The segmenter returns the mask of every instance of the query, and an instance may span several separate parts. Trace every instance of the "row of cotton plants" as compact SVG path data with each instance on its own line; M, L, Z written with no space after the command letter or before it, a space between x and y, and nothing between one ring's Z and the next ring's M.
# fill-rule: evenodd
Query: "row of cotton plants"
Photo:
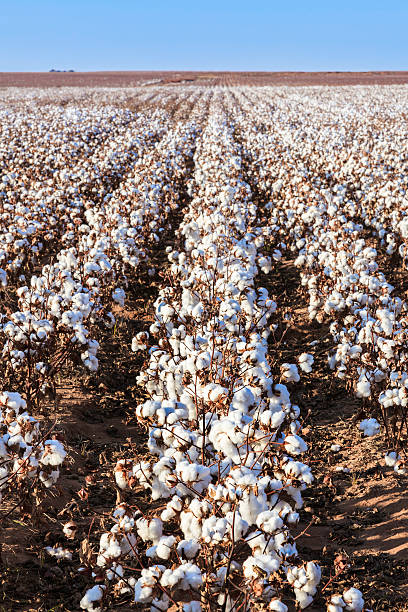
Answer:
M46 254L55 253L57 243L64 235L66 245L76 232L75 224L81 223L85 208L94 208L113 192L122 179L123 173L141 162L139 153L160 140L171 124L168 114L162 110L159 105L148 115L135 113L125 109L97 104L90 108L72 105L61 107L54 104L40 110L24 106L22 110L3 110L0 137L0 157L2 168L0 188L0 283L5 286L9 275L16 280L22 269L30 271L44 250ZM201 90L193 95L181 96L181 103L191 100L191 105L200 111ZM171 132L165 141L172 152ZM156 95L164 102L169 94Z
M13 281L26 262L32 264L37 260L46 243L52 244L55 253L55 242L60 240L64 223L71 223L77 211L81 209L80 190L74 186L77 169L110 138L117 138L117 133L130 122L131 114L127 111L116 114L76 109L69 113L54 106L44 112L9 110L2 113L1 133L2 179L0 198L0 262L5 268L0 273L2 287ZM27 401L32 409L33 397L37 390L34 381L39 378L51 378L65 357L64 350L53 341L46 343L52 334L53 324L52 318L61 313L61 302L72 296L84 310L86 295L71 291L75 283L69 281L67 271L60 277L60 286L66 281L63 295L46 295L44 289L51 276L47 269L47 277L31 277L32 292L25 285L17 290L19 312L0 313L1 334L4 344L2 354L2 392L0 396L0 492L15 499L24 513L31 513L40 502L45 489L52 487L59 477L59 465L63 463L67 451L51 429L44 428L27 410ZM72 332L64 334L65 348L72 344ZM18 388L25 393L26 399L15 391L8 390ZM94 341L88 348L94 353L97 345ZM80 332L84 338L86 331L83 327ZM52 302L48 311L45 306ZM65 211L65 222L61 214Z
M17 273L24 263L37 257L44 247L54 241L63 221L60 217L75 215L81 190L79 178L83 175L84 166L108 140L117 137L117 133L127 129L127 125L136 118L128 111L120 111L115 114L99 109L86 110L74 108L65 110L54 106L40 113L26 108L19 112L2 112L0 137L2 174L0 188L0 265L9 273Z
M113 191L92 207L84 205L84 218L61 237L62 244L67 246L54 255L55 263L43 265L41 274L32 276L28 285L17 288L18 310L2 317L1 333L4 342L3 353L5 376L15 388L24 384L29 402L39 398L54 381L59 368L68 357L75 358L76 353L88 370L95 371L98 365L97 354L98 343L89 329L102 324L113 326L115 321L110 309L113 300L123 306L125 295L122 285L128 282L124 273L129 267L136 268L142 257L145 259L151 238L159 239L154 230L160 234L171 210L178 205L178 180L186 171L186 164L191 157L194 145L194 127L189 126L166 133L165 147L143 145L137 151L134 139L132 147L133 169L123 166L127 173L132 172L132 177L127 179L123 187ZM111 202L122 203L129 212L129 220L124 217L119 207Z
M101 325L112 326L115 321L110 309L113 301L123 304L125 295L122 286L126 280L125 271L139 263L134 253L147 259L152 237L160 235L171 211L179 205L179 187L186 174L194 150L195 130L193 125L178 125L166 132L163 146L157 139L158 127L162 128L155 112L151 119L132 125L131 134L121 138L116 132L114 142L126 144L115 153L115 173L123 175L124 191L108 178L101 194L94 198L93 208L80 192L77 223L60 224L59 244L69 246L52 255L54 262L44 265L40 273L31 276L28 284L17 288L18 311L1 314L2 361L3 389L20 390L25 399L18 393L7 391L3 393L1 420L3 432L0 487L18 499L38 499L37 485L52 486L58 478L58 467L57 449L62 462L65 456L63 445L50 434L50 440L46 439L46 430L26 411L26 407L38 407L45 393L54 387L56 374L68 359L81 362L92 372L98 368L97 352L98 345L93 332ZM127 207L131 218L127 222L120 209L111 204L116 201ZM114 147L108 145L107 154L111 160ZM128 252L133 248L133 260L129 261ZM112 164L102 164L102 168L111 168Z
M170 129L154 147L149 147L144 155L139 156L132 169L116 190L111 193L102 206L97 207L85 204L86 229L77 243L79 252L89 253L94 250L105 251L111 254L112 265L118 268L117 273L123 276L129 268L136 268L154 243L159 243L161 234L165 229L165 222L171 212L179 208L182 189L189 171L189 167L193 154L197 129L194 124L177 123L174 128ZM126 283L130 282L125 278Z
M116 486L125 491L139 484L149 491L153 500L168 500L163 508L142 513L122 503L112 513L113 528L103 534L91 568L98 583L88 590L81 601L81 608L95 611L110 603L113 595L133 591L136 602L153 610L165 610L176 604L186 612L212 608L288 610L283 598L295 599L302 609L311 604L321 577L317 563L300 561L290 529L298 521L303 489L314 480L309 467L299 460L308 447L299 434L299 408L291 403L287 386L274 383L267 359L267 339L277 305L268 296L267 290L256 285L258 266L269 272L272 262L262 254L263 230L257 226L257 210L243 174L241 149L218 98L212 101L209 122L196 146L194 175L189 187L192 200L179 229L182 251L169 248L167 283L156 300L155 324L134 338L132 348L137 351L150 347L148 365L139 375L138 382L150 398L135 411L141 424L148 428L148 457L120 460L115 468ZM127 569L130 564L141 574L137 580ZM361 610L363 605L358 604L348 610ZM346 607L352 601L340 599Z
M368 417L360 423L360 428L365 435L376 435L380 430L379 418L385 426L389 447L385 462L401 474L406 473L405 463L399 452L406 438L406 398L407 360L406 345L407 305L405 301L391 295L393 288L379 269L377 258L378 254L363 224L357 221L365 218L366 199L350 189L350 185L333 182L330 174L320 172L324 147L319 152L319 140L300 140L297 126L285 130L268 107L258 107L259 117L275 126L271 133L261 134L247 130L248 146L255 157L261 158L263 163L254 165L254 172L258 171L257 186L271 200L270 204L272 225L282 237L284 232L291 249L298 253L295 263L300 269L303 286L309 294L309 317L320 321L333 319L330 330L338 347L329 360L330 367L335 370L338 377L349 382L362 402ZM332 145L333 132L319 137L326 146ZM383 200L379 200L378 209L382 209ZM307 131L307 121L300 128Z

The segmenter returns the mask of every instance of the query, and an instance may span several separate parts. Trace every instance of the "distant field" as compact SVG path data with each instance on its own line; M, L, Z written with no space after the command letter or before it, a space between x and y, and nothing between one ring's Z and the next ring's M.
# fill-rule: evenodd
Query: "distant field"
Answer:
M102 72L76 72L72 73L44 72L0 72L0 87L50 87L69 86L80 87L89 86L118 87L122 86L126 87L139 85L143 82L153 81L157 84L197 83L212 85L303 85L307 86L320 85L373 85L404 84L408 83L408 71L342 72L159 72L137 71Z

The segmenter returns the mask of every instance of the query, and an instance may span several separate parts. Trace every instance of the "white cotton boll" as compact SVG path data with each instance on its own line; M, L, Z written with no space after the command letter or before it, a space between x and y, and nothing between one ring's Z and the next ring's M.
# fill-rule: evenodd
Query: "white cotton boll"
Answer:
M356 396L359 398L370 397L371 393L371 386L369 381L364 377L358 381L358 382L356 386Z
M264 274L268 274L271 271L272 267L271 259L267 256L263 256L258 259L258 264Z
M49 474L42 471L39 474L39 478L40 480L46 488L49 488L53 486L57 481L59 477L59 472L58 468L54 470Z
M312 603L313 599L313 597L305 591L301 589L295 589L294 588L296 600L297 601L299 605L302 610L306 608Z
M67 453L64 448L63 444L57 440L46 440L44 444L45 448L44 452L39 460L43 465L50 465L57 466L63 463Z
M330 600L330 601L327 606L327 612L342 612L346 605L343 599L340 595L333 595Z
M160 565L155 566L147 569L142 569L141 576L136 582L135 587L134 601L142 603L148 603L152 600L153 590L157 584L157 580L161 577L162 573L165 569L165 567Z
M120 545L117 539L110 533L103 533L100 539L100 548L99 553L97 559L97 565L103 568L106 564L108 559L117 558L121 557L122 551Z
M136 352L141 350L145 350L147 347L147 342L149 338L149 334L146 332L139 332L132 340L131 348L133 352Z
M249 557L245 560L243 564L243 568L244 576L249 579L258 578L258 568L264 571L268 576L273 573L279 570L280 564L280 560L276 556L276 554L262 554L254 556Z
M269 604L268 609L274 612L288 612L288 607L282 602L280 600L274 599Z
M385 464L389 467L394 467L400 457L396 452L393 451L388 453L385 456Z
M246 387L234 393L233 398L231 404L231 408L242 412L247 413L250 407L255 404L255 397L251 390Z
M211 480L210 468L194 463L189 463L186 461L182 461L177 464L176 469L177 475L181 483L185 483L195 491L198 493L202 493L208 486ZM178 484L178 488L183 494L188 495L189 489L182 484Z
M103 585L95 585L95 586L87 590L84 596L80 602L80 607L85 610L89 610L91 612L100 612L101 606L95 604L101 600L103 596L106 587Z
M151 541L156 544L160 539L162 535L162 522L159 518L155 518L151 519L139 518L136 522L138 534L141 537L143 541Z
M362 594L357 588L351 588L346 591L344 591L343 595L343 599L346 605L346 609L355 612L362 612L364 605L364 600Z
M269 426L273 429L278 429L284 421L286 417L286 413L282 410L274 412L270 410L265 410L260 417L260 421L264 426Z
M182 510L183 504L182 500L179 496L174 496L167 504L165 510L163 510L160 516L161 520L165 522L169 521L176 516L176 514Z
M176 541L176 538L173 536L169 536L165 537L161 537L157 544L147 550L146 555L149 557L153 557L161 559L168 560L171 554L172 548Z
M65 536L69 539L74 539L75 537L76 532L77 528L77 524L73 521L69 521L63 525L63 532Z
M380 382L386 378L386 374L380 369L376 368L378 369L374 370L374 376L375 382Z
M319 583L321 579L321 567L312 561L309 561L306 565L307 587L309 591L313 594L316 592L316 588Z
M257 526L265 532L269 533L273 533L283 527L283 522L278 513L271 511L266 511L259 514L256 521Z
M165 569L159 583L164 587L168 587L172 588L176 586L182 590L186 591L191 589L198 590L202 585L202 580L203 582L201 571L197 566L189 562L187 562L173 569Z
M304 453L308 448L306 443L300 436L296 435L290 435L285 437L284 444L285 450L289 453L296 455Z
M124 290L121 288L116 288L112 293L112 299L122 307L124 307L126 295Z
M369 418L371 419L366 419L362 421L359 425L359 429L362 430L363 434L366 436L371 437L377 435L380 431L380 425L376 419L374 418Z
M107 570L106 575L106 576L110 581L115 579L116 578L123 578L124 570L123 572L123 567L115 562L113 562L111 566L111 569Z
M247 521L243 520L239 512L235 511L236 512L228 512L226 515L226 519L229 525L231 533L233 527L233 540L237 541L241 540L248 530L249 526Z
M302 353L298 358L300 369L306 373L310 373L312 370L312 366L314 362L314 357L310 354L306 353Z
M191 539L187 540L181 540L177 546L177 552L181 558L184 558L190 560L194 558L198 553L201 549L200 545L196 540Z
M17 411L17 415L20 409L24 411L26 407L26 403L19 393L15 392L2 392L0 395L0 405L6 406L6 407L11 409Z
M49 546L44 549L47 553L56 558L59 560L61 559L68 560L72 560L72 553L68 550L61 547L51 547Z
M81 358L84 364L84 366L92 372L96 372L98 370L99 362L97 358L93 355L88 352L90 351L85 351L85 352L81 354Z
M341 450L341 446L338 444L332 444L331 447L330 447L333 452L337 452Z
M182 611L185 612L200 612L202 611L202 607L200 602L198 601L191 601L191 602L183 604Z
M284 379L284 382L299 382L300 378L296 364L292 364L284 363L281 367L281 376L283 381Z

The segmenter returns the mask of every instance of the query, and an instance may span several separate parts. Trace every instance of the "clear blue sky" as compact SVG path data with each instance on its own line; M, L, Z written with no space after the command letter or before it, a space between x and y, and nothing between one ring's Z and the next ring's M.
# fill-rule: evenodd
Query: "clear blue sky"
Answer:
M205 0L0 0L0 71L46 71L51 68L85 70L358 70L408 70L408 0L247 0Z

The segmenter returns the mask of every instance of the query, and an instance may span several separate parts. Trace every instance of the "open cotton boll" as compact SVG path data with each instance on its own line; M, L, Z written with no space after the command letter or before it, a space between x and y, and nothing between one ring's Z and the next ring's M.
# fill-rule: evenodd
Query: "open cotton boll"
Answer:
M297 589L295 588L294 590L297 603L302 610L306 608L312 603L313 599L312 595L301 589Z
M399 459L400 459L400 457L395 451L391 451L385 455L385 464L389 467L394 467Z
M342 612L344 609L346 605L341 595L333 595L328 603L327 608L327 612Z
M157 544L150 548L146 552L146 556L161 559L168 560L172 551L172 548L176 541L176 538L173 536L167 536L161 537Z
M288 612L288 608L284 603L277 599L273 599L269 604L268 606L268 610L270 610L273 612Z
M259 578L257 577L259 576L258 569L263 570L268 577L272 573L277 572L280 566L280 561L276 554L272 553L273 554L262 554L248 557L244 562L243 565L244 576L249 579Z
M49 546L44 549L47 553L56 558L59 560L62 559L68 560L72 560L72 553L68 550L61 547L51 547Z
M362 612L364 605L364 600L361 591L355 588L351 588L343 592L343 599L346 605L345 610L356 612Z
M90 612L101 612L101 606L97 604L102 600L106 586L102 585L96 585L90 589L88 589L84 596L79 603L81 608Z
M200 602L198 601L190 601L192 602L182 604L182 612L200 612L202 611L202 607Z
M181 498L175 495L167 504L165 509L161 513L160 517L163 522L167 522L176 516L177 513L181 512L183 507L183 503Z
M63 444L57 440L46 440L44 444L45 448L44 452L39 460L41 464L46 465L50 465L57 466L63 463L67 453L64 448Z
M183 540L178 543L177 548L177 552L181 558L184 558L190 560L194 558L198 553L201 549L201 545L197 541L193 539Z
M116 288L112 293L112 299L122 307L124 307L126 295L124 290L121 288Z
M319 566L313 562L309 562L303 567L289 567L287 575L289 583L293 585L297 602L298 602L301 609L306 608L312 601L321 578L321 570Z
M185 591L192 589L197 591L202 585L202 581L203 581L201 572L198 566L189 562L186 562L172 569L165 569L159 583L164 587L174 588L175 587Z
M256 523L259 528L268 533L273 533L283 527L283 522L278 513L276 513L273 511L266 511L260 513L256 519Z
M292 364L284 363L281 367L281 376L283 381L284 379L284 382L299 382L300 378L296 364Z
M312 370L312 366L314 362L314 358L313 355L306 353L302 353L298 358L300 369L306 373L310 373Z
M370 418L362 421L359 425L359 429L362 430L363 434L366 436L371 437L377 435L380 431L380 425L376 419L374 418Z
M88 351L86 351L80 355L85 367L92 372L96 372L97 371L99 366L99 362L96 356L92 354Z
M356 396L360 398L369 397L370 397L371 393L371 387L370 383L366 378L364 375L357 383L356 388Z
M26 403L19 393L15 392L9 392L5 391L5 392L0 393L0 404L10 409L15 410L18 415L19 410L24 410L26 407Z
M160 519L156 518L151 519L139 518L136 522L138 534L141 537L143 541L151 541L154 543L158 542L162 536L162 522Z
M308 449L306 442L298 435L294 434L294 435L285 436L284 445L285 448L288 453L296 455L304 453Z
M146 332L139 332L132 340L131 348L133 352L136 352L140 350L145 350L147 347L147 342L149 338L149 334Z

